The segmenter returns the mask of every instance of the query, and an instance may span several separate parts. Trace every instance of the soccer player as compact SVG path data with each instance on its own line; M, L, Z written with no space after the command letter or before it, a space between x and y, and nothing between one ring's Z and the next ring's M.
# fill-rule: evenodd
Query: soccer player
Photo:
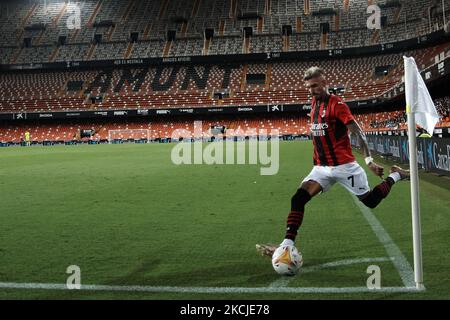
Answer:
M291 199L291 210L288 216L285 237L281 245L294 245L298 231L302 223L306 204L315 196L321 192L327 192L336 181L343 186L369 208L375 208L383 199L387 197L392 187L397 181L409 179L409 172L397 166L391 167L389 176L374 188L370 189L365 171L355 160L352 151L349 135L349 131L358 137L359 143L365 157L365 163L374 174L383 178L384 168L373 161L364 132L355 120L348 107L338 96L328 93L327 81L323 69L316 67L312 67L305 72L304 79L305 85L312 95L311 111L310 116L312 137L314 148L314 154L313 158L314 166L311 172L303 181L300 187ZM278 246L271 244L257 244L256 248L263 255L271 256Z
M25 140L26 146L30 146L31 145L30 138L30 132L26 131L24 135L25 136Z

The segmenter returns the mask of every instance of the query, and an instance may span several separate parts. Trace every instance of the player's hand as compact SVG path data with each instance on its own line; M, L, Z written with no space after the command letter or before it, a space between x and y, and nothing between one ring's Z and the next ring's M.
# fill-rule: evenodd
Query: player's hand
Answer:
M371 171L376 175L382 178L384 174L384 169L383 167L379 165L374 162L371 162L368 166Z

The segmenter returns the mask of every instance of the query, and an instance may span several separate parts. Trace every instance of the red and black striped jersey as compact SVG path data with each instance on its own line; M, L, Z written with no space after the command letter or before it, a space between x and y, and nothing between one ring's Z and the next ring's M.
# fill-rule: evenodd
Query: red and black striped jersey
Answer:
M327 166L336 166L355 161L352 151L348 130L346 125L354 119L347 104L344 103L341 98L335 95L328 95L325 101L318 101L313 97L310 117L311 119L311 131L314 148L314 165Z

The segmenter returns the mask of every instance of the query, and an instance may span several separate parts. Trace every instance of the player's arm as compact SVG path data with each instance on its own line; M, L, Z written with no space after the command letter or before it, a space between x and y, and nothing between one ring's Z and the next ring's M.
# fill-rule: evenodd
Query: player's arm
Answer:
M367 141L366 136L362 129L359 125L355 120L351 120L347 125L348 130L357 137L359 144L363 152L365 157L365 161L371 171L378 176L382 177L384 172L384 168L373 161Z

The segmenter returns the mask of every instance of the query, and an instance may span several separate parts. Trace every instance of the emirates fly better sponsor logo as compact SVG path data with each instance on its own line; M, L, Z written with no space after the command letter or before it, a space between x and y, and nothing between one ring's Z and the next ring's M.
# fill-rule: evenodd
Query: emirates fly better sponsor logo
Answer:
M311 131L313 136L325 136L326 134L326 129L330 128L329 127L327 123L315 123L311 124Z

